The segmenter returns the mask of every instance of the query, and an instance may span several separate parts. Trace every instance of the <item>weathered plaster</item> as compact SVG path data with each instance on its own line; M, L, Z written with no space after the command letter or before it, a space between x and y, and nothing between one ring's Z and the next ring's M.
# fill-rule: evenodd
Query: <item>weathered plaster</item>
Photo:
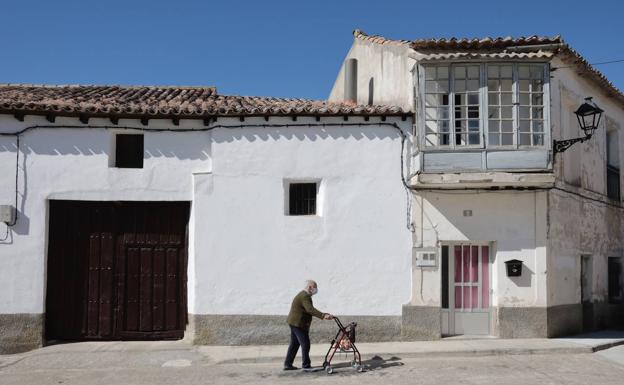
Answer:
M380 104L401 106L405 111L413 111L414 85L412 70L416 61L408 57L409 49L403 46L380 45L354 38L353 44L342 64L328 99L332 101L344 101L344 63L351 58L358 59L358 77L357 81L358 95L358 104Z
M12 354L34 349L42 346L43 336L43 314L0 314L0 354Z
M546 307L497 307L496 313L498 336L502 338L545 338L548 336L547 311Z
M554 190L549 193L549 215L550 219L549 234L549 306L579 303L581 295L580 278L580 259L582 254L591 256L591 292L588 296L592 301L601 302L606 300L607 292L607 257L624 255L624 216L620 209L564 192ZM562 98L553 103L553 110L558 111L559 118L555 123L556 128L561 127L563 136L578 134L578 125L572 111L583 102L583 97L592 96L594 101L605 111L602 123L590 141L575 145L563 154L557 154L555 171L558 179L558 187L599 200L606 200L606 130L620 130L618 122L624 121L624 110L610 99L604 97L600 91L568 69L564 69L556 72L553 80L561 91ZM624 141L620 139L619 150L624 149ZM578 172L578 180L571 175ZM620 164L620 169L624 169L624 164Z
M245 129L234 132L226 130L213 132L213 169L211 174L195 175L196 187L194 195L195 225L195 300L191 311L196 314L287 314L293 296L299 291L305 279L315 278L321 291L314 299L317 307L325 312L356 315L401 315L401 305L408 301L410 289L410 246L411 234L408 228L407 196L400 177L400 137L393 128L342 128ZM285 189L283 180L320 180L321 208L316 216L284 216Z
M401 340L405 341L424 340L433 340L441 338L441 316L440 307L432 306L415 306L403 305L401 333Z
M49 199L101 200L192 200L192 215L189 226L188 307L191 314L204 315L246 314L271 317L276 314L287 314L292 298L302 286L305 279L315 278L321 288L314 305L325 311L342 315L391 317L399 325L391 335L400 336L401 305L409 301L411 244L407 195L400 176L401 137L393 127L376 125L380 118L349 118L349 123L361 123L362 127L323 127L327 123L344 123L343 118L325 118L318 124L313 117L297 119L298 127L277 127L217 128L211 131L189 133L145 132L145 157L143 169L117 169L109 166L114 133L119 129L90 128L74 129L62 127L80 125L77 119L57 118L57 128L32 130L21 137L20 150L18 200L19 221L0 248L0 314L45 313L47 203ZM317 216L291 217L284 214L285 180L320 180L319 212ZM0 163L4 168L0 176L0 203L13 204L15 172L15 138L3 136L0 140ZM42 117L27 116L22 123L8 115L0 115L0 132L13 132L32 124L50 124ZM173 128L168 120L149 120L149 128ZM408 133L412 122L389 117L385 123L397 122ZM202 121L183 121L178 128L203 128ZM120 120L119 126L143 127L139 121ZM89 124L111 126L110 120L92 118ZM271 118L270 123L284 124L293 123L291 118ZM222 118L218 124L241 125L238 119ZM245 124L268 124L263 118L247 118ZM4 225L0 223L0 234L4 233Z
M554 337L569 336L583 332L583 311L582 306L581 303L553 306L547 307L547 337L551 338Z
M189 314L190 324L187 332L194 344L217 345L253 345L276 344L288 344L290 337L290 330L286 321L286 315L197 315ZM395 341L401 339L401 316L355 316L341 315L340 319L343 323L356 322L358 325L356 329L356 340L362 342L372 342ZM338 330L334 321L322 321L314 318L310 331L310 338L313 343L329 343Z
M490 244L492 269L491 276L491 306L546 306L546 192L511 192L468 193L463 191L453 192L430 192L415 193L413 207L415 232L413 242L415 248L438 248L442 243L471 242ZM412 267L412 297L409 304L423 306L440 306L441 288L440 266L439 261L435 268ZM504 262L511 259L518 259L524 262L523 276L515 278L507 277ZM463 210L472 210L472 216L464 217Z

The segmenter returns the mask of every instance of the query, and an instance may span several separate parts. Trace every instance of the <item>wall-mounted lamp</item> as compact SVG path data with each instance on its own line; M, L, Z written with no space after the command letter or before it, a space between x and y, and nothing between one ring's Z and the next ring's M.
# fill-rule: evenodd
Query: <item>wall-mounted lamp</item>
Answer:
M554 153L563 152L577 142L584 142L590 139L595 131L598 127L602 114L604 111L600 108L592 101L592 97L587 97L584 102L575 112L580 126L584 132L586 136L577 138L558 141L554 139L553 144Z

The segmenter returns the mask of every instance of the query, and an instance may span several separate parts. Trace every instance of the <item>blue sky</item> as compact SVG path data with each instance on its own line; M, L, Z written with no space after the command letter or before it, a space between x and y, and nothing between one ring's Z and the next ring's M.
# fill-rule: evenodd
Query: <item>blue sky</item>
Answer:
M64 84L212 85L222 94L258 95L323 99L327 97L339 68L353 40L351 32L355 28L392 38L465 37L539 35L560 35L591 62L624 59L624 37L622 31L623 0L563 1L534 0L508 1L420 1L374 0L345 1L307 0L272 1L110 0L55 1L0 0L0 37L2 44L0 59L0 82ZM624 63L598 66L620 89L624 89Z

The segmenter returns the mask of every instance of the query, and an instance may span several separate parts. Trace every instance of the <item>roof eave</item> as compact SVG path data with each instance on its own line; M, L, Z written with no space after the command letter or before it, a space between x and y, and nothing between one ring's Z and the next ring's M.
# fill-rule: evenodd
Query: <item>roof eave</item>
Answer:
M213 113L191 114L144 114L122 113L105 113L97 112L93 113L85 112L65 112L61 111L57 112L50 111L15 109L0 109L0 114L18 116L23 117L28 115L33 116L78 118L129 119L141 120L142 119L153 119L198 120L214 118L246 118L269 117L346 117L400 117L405 118L409 116L410 112L398 111L376 112L364 112L320 113Z

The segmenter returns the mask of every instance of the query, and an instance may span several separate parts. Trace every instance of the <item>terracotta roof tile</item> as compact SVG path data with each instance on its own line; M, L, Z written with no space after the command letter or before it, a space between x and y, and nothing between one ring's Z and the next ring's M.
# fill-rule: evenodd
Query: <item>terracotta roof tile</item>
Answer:
M535 35L526 37L496 37L474 38L458 38L454 37L448 38L440 38L409 40L400 40L390 39L377 35L369 35L360 30L356 29L353 33L356 38L381 44L405 45L415 50L443 50L466 49L499 49L514 46L525 46L563 43L563 41L559 35L550 37L538 36Z
M602 73L593 66L575 50L568 45L559 35L548 37L543 36L513 37L457 38L456 37L431 39L403 40L388 39L377 35L369 35L357 29L352 33L356 39L375 43L402 46L427 55L433 58L437 55L452 59L453 51L457 53L457 57L465 57L485 52L495 57L503 52L510 58L514 56L521 58L520 51L511 53L510 47L521 47L522 52L529 57L532 51L534 57L537 52L545 56L546 52L551 52L558 56L576 70L577 74L595 83L608 97L612 97L624 106L624 93L619 89Z
M314 116L332 116L355 115L367 116L384 115L402 115L406 113L398 107L388 106L359 106L347 103L338 103L316 100L224 95L217 94L215 87L106 86L86 85L68 85L62 86L11 84L0 84L0 113L72 116L84 115L98 117L115 116L133 118L143 117L152 118L199 118L223 116L309 115Z

